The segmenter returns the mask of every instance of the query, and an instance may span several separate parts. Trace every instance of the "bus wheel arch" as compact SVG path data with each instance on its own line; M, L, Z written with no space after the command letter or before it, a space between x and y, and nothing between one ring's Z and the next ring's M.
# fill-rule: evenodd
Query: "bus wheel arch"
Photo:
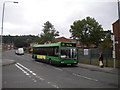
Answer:
M32 55L33 60L34 59L34 55Z
M49 64L52 64L52 60L53 59L49 58Z
M73 66L73 67L77 65L77 63L74 63L70 65Z
M37 56L34 56L35 59L37 59Z

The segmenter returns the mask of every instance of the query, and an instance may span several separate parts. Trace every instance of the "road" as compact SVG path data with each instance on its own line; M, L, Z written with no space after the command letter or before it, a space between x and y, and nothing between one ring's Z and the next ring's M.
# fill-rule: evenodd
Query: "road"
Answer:
M3 83L3 88L117 88L118 82L118 75L114 74L106 73L104 72L92 71L88 69L80 68L78 64L78 66L70 67L72 66L63 66L59 67L36 61L32 59L30 54L20 55L15 55L14 50L12 51L3 52L3 59L8 59L17 61L16 62L16 64L6 65L8 66L3 66L3 78L2 85Z

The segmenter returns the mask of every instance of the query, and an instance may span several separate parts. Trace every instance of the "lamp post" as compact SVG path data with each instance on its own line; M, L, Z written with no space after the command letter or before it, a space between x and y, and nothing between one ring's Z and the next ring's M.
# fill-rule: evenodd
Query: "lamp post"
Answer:
M112 51L113 55L112 53L113 57L113 66L115 69L116 66L116 62L115 64L116 59L114 58L116 58L115 53L115 39L114 35L112 35L113 45L113 53Z
M5 8L5 4L10 2L13 3L17 3L19 2L9 1L5 1L3 4L2 17L2 21L1 34L1 46L2 44L2 39L3 33L3 29L4 17Z
M120 1L118 0L118 17L120 20Z

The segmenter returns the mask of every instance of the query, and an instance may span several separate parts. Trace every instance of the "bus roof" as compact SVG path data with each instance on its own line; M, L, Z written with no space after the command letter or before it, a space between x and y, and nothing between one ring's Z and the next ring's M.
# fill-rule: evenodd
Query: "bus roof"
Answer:
M52 47L57 46L61 46L61 43L66 43L77 44L74 42L59 42L57 43L45 44L33 45L33 47Z

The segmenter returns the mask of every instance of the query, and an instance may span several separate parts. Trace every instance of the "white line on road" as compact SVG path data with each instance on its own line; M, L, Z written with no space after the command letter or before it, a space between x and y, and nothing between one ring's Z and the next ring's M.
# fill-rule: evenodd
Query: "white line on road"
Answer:
M16 64L18 65L25 69L29 72L34 75L36 75L36 74L32 72L34 71L32 71L26 67L19 63Z
M38 81L31 77L29 73L31 73L34 76L39 79L42 80L42 81L46 79L41 78L40 76L37 75L36 73L33 73L34 72L29 69L21 64L20 63L17 63L14 65L24 72L23 73L25 73L26 75L28 75L29 78L31 78L34 82L37 82ZM56 85L51 83L51 82L46 82L52 86L56 88L60 88ZM56 68L58 70L62 71L62 69ZM30 72L28 73L28 72ZM26 71L25 71L26 70Z
M35 77L36 77L41 80L42 80L42 81L46 79L41 78L41 77L36 75Z
M35 82L37 82L37 80L33 79L31 79Z
M56 68L55 67L56 70L63 71L62 69Z
M48 82L49 85L51 82Z
M30 74L26 72L26 71L16 64L14 65L17 67L22 71L24 72L22 73L26 73L24 74L28 75Z
M95 79L84 76L77 74L73 73L73 75L84 78L90 80L97 81L99 80Z
M19 63L15 64L15 66L17 66L20 70L22 70L24 74L25 73L28 77L31 78L31 77L29 73L31 73L32 75L37 75L35 73L33 73L34 72L28 69L29 69ZM33 82L37 82L37 80L34 79L34 78L32 80L33 80ZM30 72L28 73L28 72ZM26 71L25 71L26 70Z
M53 87L58 88L60 88L56 85L52 84Z

